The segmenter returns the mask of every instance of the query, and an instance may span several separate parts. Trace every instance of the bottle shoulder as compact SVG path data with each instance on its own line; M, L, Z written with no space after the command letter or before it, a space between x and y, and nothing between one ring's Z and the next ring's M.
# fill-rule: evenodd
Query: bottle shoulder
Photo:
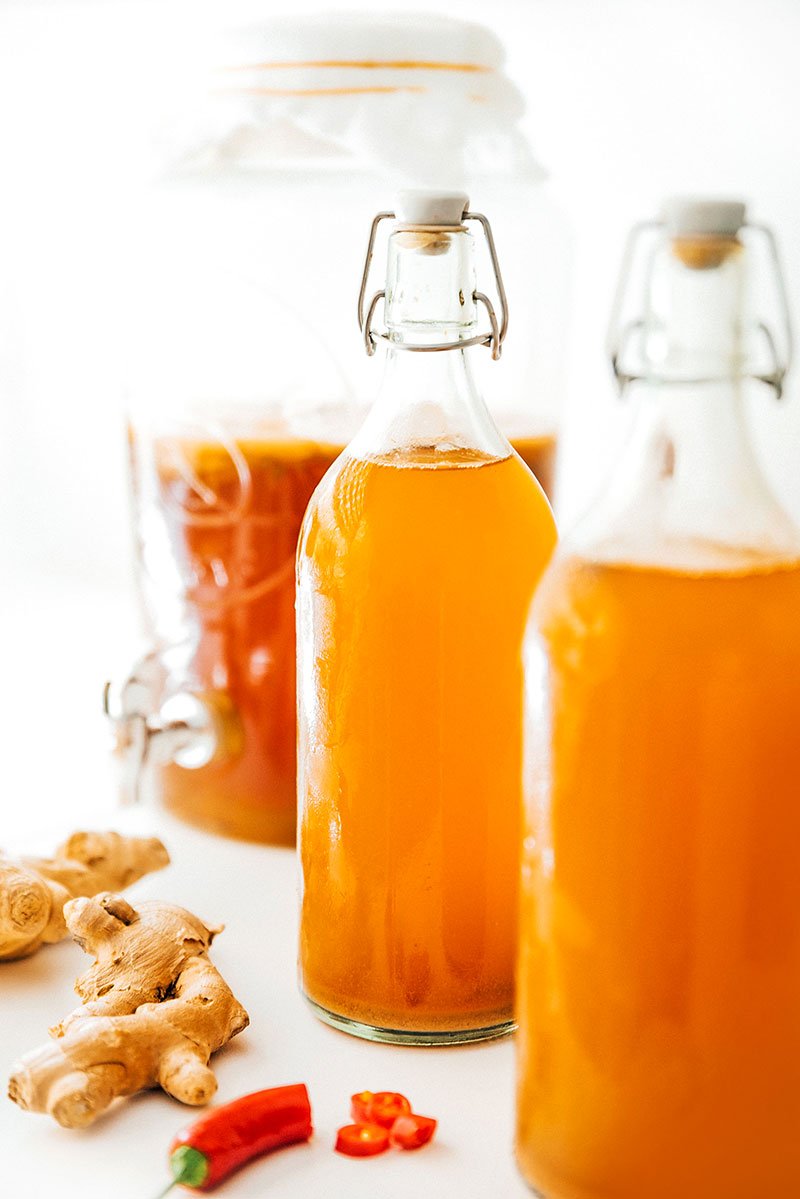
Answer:
M662 640L667 644L680 637L681 627L700 625L712 631L727 622L737 638L747 627L769 625L775 612L794 612L800 604L800 558L756 560L749 556L702 568L675 567L668 562L610 560L574 552L568 548L557 551L538 589L531 612L529 636L570 640L617 639L622 635L648 640Z
M514 452L501 459L465 450L436 454L430 447L417 447L388 455L360 458L345 452L331 467L313 495L305 516L299 552L307 557L335 539L340 551L365 533L390 538L400 545L417 538L420 542L440 541L443 555L452 551L454 543L467 548L470 543L495 538L516 545L520 555L534 550L542 563L549 558L556 540L555 522L548 501L534 476Z

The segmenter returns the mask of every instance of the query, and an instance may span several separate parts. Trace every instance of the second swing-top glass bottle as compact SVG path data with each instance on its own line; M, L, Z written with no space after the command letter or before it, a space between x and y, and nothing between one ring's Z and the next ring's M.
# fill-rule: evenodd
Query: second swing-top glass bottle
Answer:
M632 433L607 493L559 550L536 596L527 646L527 692L530 704L519 992L518 1156L524 1175L545 1199L746 1199L800 1194L800 624L800 534L771 495L750 443L744 407L750 390L781 389L790 345L785 304L771 235L745 221L744 205L731 201L673 201L662 220L637 231L621 288L619 317L642 280L630 321L615 320L613 359L619 381L636 403Z
M470 377L466 351L480 341L499 354L506 323L505 301L498 270L499 312L475 289L471 222L481 221L495 262L489 224L466 211L466 196L405 193L390 236L386 289L363 311L376 219L362 289L362 323L370 351L380 337L389 347L383 387L364 427L320 484L306 513L298 553L299 830L302 877L300 967L303 992L320 1018L346 1031L373 1039L422 1044L478 1040L508 1032L512 1019L521 792L522 635L530 597L555 543L554 519L537 481L495 426ZM373 326L380 297L384 300L386 332L376 336ZM479 309L487 311L492 331L479 332Z

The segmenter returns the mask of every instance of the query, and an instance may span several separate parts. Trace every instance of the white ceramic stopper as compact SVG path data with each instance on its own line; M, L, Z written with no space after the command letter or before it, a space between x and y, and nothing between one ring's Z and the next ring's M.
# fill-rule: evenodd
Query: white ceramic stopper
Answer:
M407 225L458 227L469 204L468 196L463 192L450 192L428 189L407 189L399 191L395 208L396 219L402 224Z
M663 218L672 237L714 236L721 237L735 237L746 220L746 204L740 200L706 199L683 197L672 197L665 201L662 211Z

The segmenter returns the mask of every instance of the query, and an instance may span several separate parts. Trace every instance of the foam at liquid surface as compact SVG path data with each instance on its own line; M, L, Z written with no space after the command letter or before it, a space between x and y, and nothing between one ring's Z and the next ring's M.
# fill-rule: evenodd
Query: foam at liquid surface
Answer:
M692 577L741 575L767 573L800 565L800 542L794 552L763 546L749 548L705 539L687 537L638 542L628 538L610 539L594 545L585 557L586 561L620 569L655 571Z

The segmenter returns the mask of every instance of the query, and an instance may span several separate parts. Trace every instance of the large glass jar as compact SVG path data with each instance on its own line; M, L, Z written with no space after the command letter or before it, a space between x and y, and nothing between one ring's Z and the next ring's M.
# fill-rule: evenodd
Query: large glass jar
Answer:
M441 17L341 16L270 22L236 33L217 54L212 87L193 93L160 134L164 170L142 200L131 288L130 440L141 590L152 654L116 707L138 771L146 759L166 805L186 819L228 834L288 844L295 835L293 557L302 512L316 483L361 422L366 392L362 343L353 327L352 263L361 257L364 230L377 202L399 184L464 186L491 208L500 250L511 245L507 285L517 335L491 381L499 424L548 490L552 487L564 317L564 247L559 217L517 124L524 103L502 70L503 52L493 35L478 26Z
M669 205L665 220L638 232L631 261L644 289L614 353L617 373L635 404L635 424L611 485L584 524L562 543L536 595L526 649L528 724L527 804L518 1003L519 1035L518 1156L524 1176L544 1199L744 1199L800 1193L800 803L800 534L769 492L750 443L745 400L767 384L780 394L785 366L786 317L768 317L758 275L783 305L774 252L763 258L764 231L745 225L742 203L681 201Z

